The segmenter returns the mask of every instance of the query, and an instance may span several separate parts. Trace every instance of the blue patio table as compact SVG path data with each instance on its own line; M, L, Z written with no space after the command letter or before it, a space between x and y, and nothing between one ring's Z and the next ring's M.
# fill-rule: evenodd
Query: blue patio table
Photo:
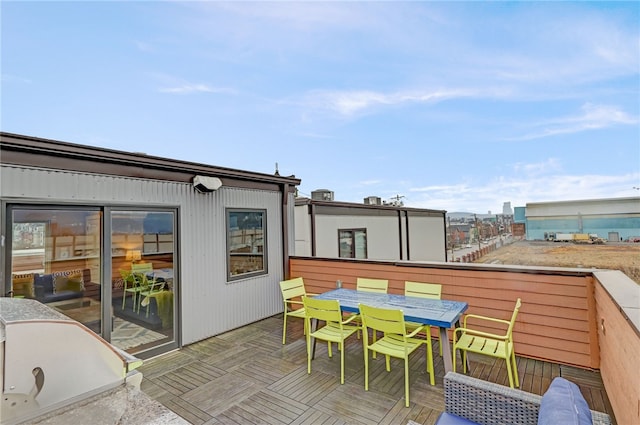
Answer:
M468 307L467 303L458 301L429 299L393 294L384 294L339 288L318 295L313 298L329 300L339 300L342 311L354 313L359 313L359 304L364 304L380 308L393 309L399 309L403 311L405 320L439 327L440 339L443 349L443 356L445 373L452 370L452 358L451 349L447 333L447 329L457 326L461 317Z

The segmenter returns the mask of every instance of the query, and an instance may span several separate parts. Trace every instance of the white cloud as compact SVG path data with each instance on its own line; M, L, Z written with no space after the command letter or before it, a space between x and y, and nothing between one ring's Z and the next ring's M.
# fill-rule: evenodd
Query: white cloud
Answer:
M640 183L640 172L620 175L611 175L589 174L580 175L556 174L536 178L522 177L497 177L487 182L478 184L470 183L446 186L429 186L410 189L414 194L404 202L406 206L422 208L439 209L444 209L448 211L464 211L484 213L489 205L492 213L501 213L503 203L509 201L512 206L524 206L528 203L537 202L613 198L638 196L638 192L632 188Z
M387 93L363 90L361 91L314 91L309 93L307 97L307 104L313 106L333 111L345 116L351 116L381 106L394 106L412 103L434 103L450 99L475 96L477 94L469 90L459 89L448 90L444 89L443 90Z
M171 87L160 88L159 91L163 93L178 94L206 93L231 93L232 90L224 88L218 88L212 87L206 84L183 84L183 85Z
M0 76L0 80L4 83L20 83L29 84L33 82L31 80L27 78L9 74L1 74Z
M522 136L504 139L511 141L520 141L531 140L563 134L569 134L612 127L618 125L634 125L639 123L638 118L633 117L624 111L614 106L606 105L596 105L588 103L582 106L580 115L551 120L536 125L537 129L530 133Z
M561 171L562 167L558 158L550 158L545 161L536 163L517 163L513 165L514 172L519 173L523 173L529 176L535 175L546 174L552 172L556 172Z

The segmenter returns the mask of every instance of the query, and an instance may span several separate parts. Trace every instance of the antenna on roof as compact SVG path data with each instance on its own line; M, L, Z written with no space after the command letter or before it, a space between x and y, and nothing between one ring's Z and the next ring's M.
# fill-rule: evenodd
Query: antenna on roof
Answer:
M400 200L406 196L400 195L399 194L395 196L390 198L390 200L388 204L389 205L402 207L404 204L402 200Z
M278 164L276 161L275 166L275 173L273 173L277 176L279 176Z

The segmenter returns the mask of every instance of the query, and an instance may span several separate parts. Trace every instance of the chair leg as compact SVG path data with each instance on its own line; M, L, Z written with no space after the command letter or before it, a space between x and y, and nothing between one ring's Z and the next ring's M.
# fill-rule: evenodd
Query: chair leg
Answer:
M311 339L310 333L307 333L306 336L307 354L308 374L311 374L311 358L312 354Z
M405 376L405 406L409 408L409 369L408 356L404 358Z
M369 355L368 350L369 352L367 345L368 339L365 333L363 331L364 347L364 355L365 371L364 376L365 374L365 391L368 391L368 374L369 364L368 360Z
M426 347L427 355L427 372L429 373L430 379L430 383L432 386L435 385L433 358L432 347L430 343L428 343Z
M511 363L510 358L505 358L506 364L510 388L514 388L513 374L511 368Z
M286 325L287 319L286 311L284 312L284 316L283 331L282 344L285 345L286 337Z
M515 386L519 388L520 387L519 382L517 367L515 356L515 352L512 351L512 355L511 358L513 374L514 374Z
M455 374L456 371L456 351L455 343L452 347L452 369Z
M341 384L344 384L344 342L341 342L337 344L341 355ZM329 341L329 345L331 344Z

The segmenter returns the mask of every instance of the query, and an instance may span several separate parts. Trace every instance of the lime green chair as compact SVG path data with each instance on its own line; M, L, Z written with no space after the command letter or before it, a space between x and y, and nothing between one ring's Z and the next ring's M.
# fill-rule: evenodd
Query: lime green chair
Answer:
M147 263L139 263L135 264L135 263L131 265L131 271L134 273L152 273L153 271L153 264L149 262L145 262Z
M359 304L360 314L363 324L363 334L365 369L365 390L368 391L369 351L386 355L386 370L390 372L390 357L404 359L405 379L405 406L409 408L409 355L419 348L422 344L426 344L426 369L430 376L430 384L435 385L433 360L431 343L430 339L415 338L425 327L419 327L407 335L406 326L402 310L385 309ZM383 338L369 344L367 329L371 328L374 333L379 331L384 334Z
M456 372L456 350L462 350L463 371L466 373L466 354L468 351L493 357L505 359L509 379L510 387L514 389L514 381L517 388L519 384L512 333L516 318L521 307L521 299L518 298L510 321L489 317L470 314L466 315L463 322L463 327L455 328L453 339L453 371ZM501 325L507 329L504 334L496 334L473 329L468 326L468 319L472 319L476 321L487 325L494 324Z
M405 281L404 295L408 296L431 299L441 299L442 285L438 284L426 283L409 281ZM419 326L423 326L422 324L410 322L406 322L408 332L410 332ZM427 338L431 339L431 326L425 326ZM440 341L439 348L439 353L442 357L442 341Z
M356 283L356 290L365 292L384 293L388 293L388 280L384 279L364 278L358 277ZM356 314L356 322L359 326L363 326L360 319ZM373 338L375 342L376 339L376 334L374 332ZM360 338L359 331L357 337Z
M359 329L357 326L350 326L349 324L356 316L351 316L344 321L338 300L321 300L310 297L304 297L303 300L304 309L306 313L305 320L305 328L311 330L311 320L324 321L325 325L318 330L306 332L308 373L311 374L312 345L312 338L320 339L328 342L328 351L329 357L332 357L332 343L336 343L341 356L341 373L340 382L344 385L344 341Z
M138 295L138 314L141 306L146 306L146 317L148 317L150 309L151 299L160 296L159 294L163 292L165 283L163 280L158 281L153 274L149 275L144 273L134 273L139 283L140 288L142 288ZM156 306L158 303L156 300Z
M361 278L357 278L356 287L358 291L372 292L379 293L387 293L388 289L388 280L384 279Z
M299 318L305 320L306 315L302 299L307 296L302 276L288 280L281 281L280 286L284 303L284 314L283 333L282 344L286 344L286 339L287 317ZM305 334L307 333L305 323Z
M139 281L134 275L131 271L127 270L120 269L120 272L123 283L123 291L122 310L125 310L126 297L129 292L132 298L132 310L135 311L138 304L138 294L144 289L139 285Z

